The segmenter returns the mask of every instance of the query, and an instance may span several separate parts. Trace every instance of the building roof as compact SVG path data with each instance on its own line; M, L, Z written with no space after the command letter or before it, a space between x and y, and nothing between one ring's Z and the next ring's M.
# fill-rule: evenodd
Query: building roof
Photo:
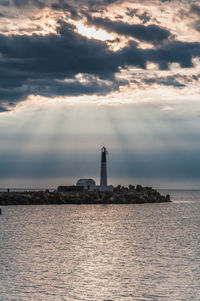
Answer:
M81 179L79 179L76 184L78 186L95 185L93 186L97 185L96 184L94 180L93 179L89 179L83 178Z

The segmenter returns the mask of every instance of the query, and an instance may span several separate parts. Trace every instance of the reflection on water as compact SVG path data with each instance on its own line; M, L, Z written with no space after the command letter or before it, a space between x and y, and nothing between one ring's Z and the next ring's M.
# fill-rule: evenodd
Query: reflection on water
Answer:
M181 300L200 300L199 281L199 257L200 253L199 228L200 202L192 203L143 204L139 205L111 205L105 206L97 205L27 206L3 207L3 214L0 218L0 250L0 300L64 300L97 301L111 300L115 301L122 300L126 301L141 300L164 300L168 301Z

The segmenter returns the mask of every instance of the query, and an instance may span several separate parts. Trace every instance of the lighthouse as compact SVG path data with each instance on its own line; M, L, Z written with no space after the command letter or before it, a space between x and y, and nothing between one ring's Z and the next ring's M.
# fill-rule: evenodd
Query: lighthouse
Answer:
M104 145L101 149L101 160L100 177L100 185L95 187L97 188L96 189L103 192L104 191L108 191L112 192L113 190L113 186L107 184L107 156L108 152L105 146Z
M82 178L77 181L76 186L82 187L83 190L94 191L107 192L111 192L115 189L114 188L112 185L108 185L107 182L107 154L108 154L107 150L105 146L104 145L101 149L101 158L100 177L100 185L96 185L95 181L93 179L87 178Z
M102 146L101 153L101 163L100 180L100 187L104 189L107 187L107 164L106 159L107 151L105 145L103 148Z

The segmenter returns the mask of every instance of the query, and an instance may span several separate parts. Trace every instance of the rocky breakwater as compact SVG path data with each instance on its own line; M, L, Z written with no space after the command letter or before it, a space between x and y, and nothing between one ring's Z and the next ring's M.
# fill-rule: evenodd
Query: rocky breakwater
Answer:
M142 187L141 185L125 187L119 185L115 187L113 192L87 191L73 191L61 192L56 190L52 192L48 191L49 190L44 191L30 192L31 191L24 192L20 192L0 193L0 205L6 206L7 205L34 205L57 204L132 204L151 203L155 203L170 202L170 196L168 195L164 196L154 189L150 187Z

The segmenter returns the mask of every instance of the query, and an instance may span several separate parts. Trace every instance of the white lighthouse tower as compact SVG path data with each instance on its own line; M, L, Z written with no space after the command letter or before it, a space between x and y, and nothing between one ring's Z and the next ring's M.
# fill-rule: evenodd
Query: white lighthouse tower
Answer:
M100 179L100 186L96 186L97 189L101 191L113 191L113 186L111 185L107 185L107 153L108 153L106 148L104 145L101 149L101 162Z
M102 147L101 152L101 165L100 180L100 187L104 188L107 187L107 164L106 159L107 151L105 147Z

